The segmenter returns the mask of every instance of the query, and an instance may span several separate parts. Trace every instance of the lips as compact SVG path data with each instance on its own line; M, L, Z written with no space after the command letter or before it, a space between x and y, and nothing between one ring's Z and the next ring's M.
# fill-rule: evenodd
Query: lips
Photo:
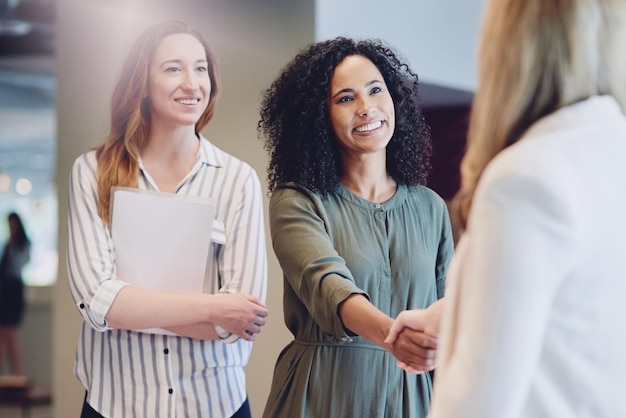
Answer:
M363 133L371 131L380 128L382 125L382 121L378 120L379 121L374 121L365 125L362 125L354 129L356 132Z
M176 102L185 105L194 105L198 104L201 100L202 99L196 98L186 98L184 99L176 99Z

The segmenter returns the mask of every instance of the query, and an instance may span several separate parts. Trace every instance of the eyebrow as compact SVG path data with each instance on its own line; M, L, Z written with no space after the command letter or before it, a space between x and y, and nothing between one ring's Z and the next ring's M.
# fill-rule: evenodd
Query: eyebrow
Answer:
M182 62L182 60L178 59L172 59L164 61L160 65L160 67L171 64L181 64ZM204 59L199 59L195 61L194 64L204 63L208 64L208 60Z
M339 95L345 93L353 92L355 90L351 88L346 88L339 91L330 98L334 98L333 99ZM382 81L375 79L370 81L365 84L365 87L368 87L374 84L378 83L382 83Z

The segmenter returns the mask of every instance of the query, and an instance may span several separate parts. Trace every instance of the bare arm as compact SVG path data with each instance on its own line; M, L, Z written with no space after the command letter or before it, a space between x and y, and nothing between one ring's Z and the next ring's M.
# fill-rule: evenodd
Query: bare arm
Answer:
M213 326L207 331L203 331L203 323L218 324L226 330L247 340L251 340L251 334L260 332L260 328L264 323L268 312L266 307L254 297L241 294L173 294L129 285L120 290L106 316L110 327L124 329L165 328L175 332L183 331L182 335L191 336L203 335L207 339L217 339Z
M419 331L409 330L400 333L394 344L388 344L385 340L394 321L369 302L363 295L355 294L346 299L339 307L339 314L346 328L390 352L401 362L408 365L416 371L425 371L434 369L437 342L436 338Z

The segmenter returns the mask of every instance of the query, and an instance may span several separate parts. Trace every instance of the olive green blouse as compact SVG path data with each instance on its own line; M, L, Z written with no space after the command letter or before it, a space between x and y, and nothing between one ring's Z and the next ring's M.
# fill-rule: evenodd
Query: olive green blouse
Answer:
M272 244L284 274L284 310L285 322L295 339L284 348L277 361L270 394L263 416L288 418L403 417L420 418L428 414L432 385L430 374L412 375L397 367L395 358L380 347L346 330L337 312L339 304L352 294L363 294L381 311L394 318L403 310L426 307L443 296L446 269L453 250L452 232L445 202L434 191L422 186L411 187L400 185L392 198L381 204L370 202L352 193L342 186L323 198L303 187L290 183L277 188L271 197L269 214Z

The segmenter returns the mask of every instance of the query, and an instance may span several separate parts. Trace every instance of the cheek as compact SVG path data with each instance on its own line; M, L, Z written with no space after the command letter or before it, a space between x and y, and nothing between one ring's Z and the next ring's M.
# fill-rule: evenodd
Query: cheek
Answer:
M386 114L387 112L390 127L394 128L395 126L395 108L393 104L393 102L392 102L388 105L387 109Z
M391 129L394 130L395 130L395 114L393 109L392 107L389 117L389 124Z
M330 118L331 120L331 125L334 136L338 138L339 137L343 136L345 131L347 130L346 125L343 121L344 119L342 118L340 113L335 112Z
M339 130L346 129L346 125L348 125L349 117L349 113L343 109L334 109L330 116L331 122L335 130Z
M201 85L207 97L211 94L212 88L212 84L210 80L203 79L201 83Z

